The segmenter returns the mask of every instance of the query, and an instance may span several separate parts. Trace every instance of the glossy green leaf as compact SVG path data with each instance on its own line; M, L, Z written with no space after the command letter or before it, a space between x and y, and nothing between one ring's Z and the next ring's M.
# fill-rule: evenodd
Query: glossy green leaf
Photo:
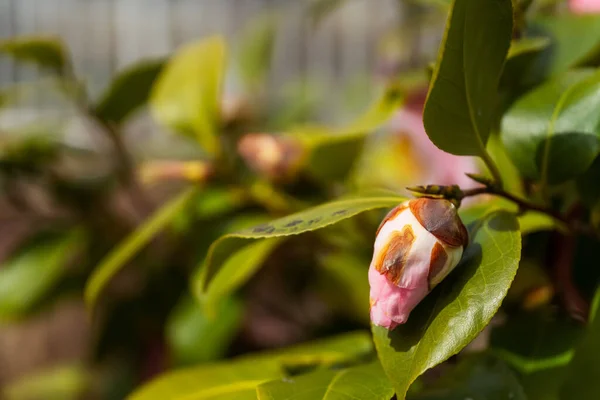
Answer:
M261 384L257 389L257 400L354 400L358 399L365 400L390 400L395 391L386 377L379 362L375 362L365 365L338 370L319 370L312 373L291 378L286 378Z
M197 283L196 290L205 291L210 282L221 268L229 256L245 246L252 240L296 235L320 229L369 210L381 208L390 208L402 202L405 199L393 194L389 194L364 197L352 197L344 198L328 203L266 223L234 233L225 235L213 243L208 253L205 265Z
M87 306L92 310L100 293L113 276L145 246L156 235L162 230L187 207L196 194L196 188L192 188L182 193L162 206L137 229L133 232L106 256L96 267L86 284L85 291L85 299Z
M205 290L200 287L196 287L196 296L200 301L209 315L214 315L219 302L244 284L260 269L267 258L281 242L282 238L272 238L255 242L247 245L229 256L215 275ZM195 282L199 284L200 280Z
M0 54L7 54L19 61L32 63L36 65L53 71L59 74L64 74L68 65L68 56L63 44L59 38L36 36L24 36L0 41Z
M91 375L80 366L74 365L60 365L39 371L33 374L24 376L17 380L6 385L0 391L3 400L32 400L36 399L53 400L73 400L80 399L82 395L91 382Z
M476 400L527 400L527 397L516 376L506 364L499 359L488 355L475 355L461 359L460 363L451 370L445 373L440 380L436 382L433 388L429 388L423 393L410 400L463 400L467 399Z
M66 271L66 263L79 251L83 241L82 232L74 231L68 234L58 237L41 239L22 249L3 263L0 267L0 320L4 320L16 318L26 312L54 287L57 282Z
M600 49L600 16L592 14L578 15L565 13L560 15L552 16L541 16L533 19L528 26L529 34L537 37L544 35L550 38L552 42L550 47L545 50L536 61L534 70L547 76L563 73L571 67L579 65L587 59L597 54Z
M212 37L185 46L178 50L167 63L157 79L150 95L150 104L154 117L162 124L184 135L195 138L205 151L213 155L217 153L220 145L218 140L221 97L221 88L226 66L226 45L222 37Z
M328 366L362 357L372 352L372 343L369 335L365 332L347 334L332 338L295 346L284 350L268 352L246 356L224 362L177 370L165 374L143 386L127 398L131 400L144 400L183 399L206 400L250 399L256 400L256 387L264 382L285 377L286 373L285 368L292 366L320 365Z
M123 122L134 112L148 101L153 84L160 73L164 65L164 60L153 60L140 62L133 65L120 72L104 92L95 108L96 114L103 120L115 124L119 124Z
M267 14L252 20L244 30L241 36L238 53L238 61L240 73L249 89L255 89L264 82L270 67L275 43L277 28L277 21L275 15Z
M166 339L175 361L179 365L185 365L212 361L223 357L239 329L243 315L243 308L239 301L229 297L219 303L214 317L210 319L191 296L185 296L172 313L166 326Z
M485 147L489 136L495 107L497 100L498 85L512 37L512 5L510 0L455 0L448 18L445 35L439 51L438 60L434 72L423 115L424 123L428 136L437 147L452 154L480 156L485 153Z
M597 294L594 306L593 319L591 319L581 342L577 347L572 359L567 368L565 382L560 392L560 400L577 399L596 399L600 398L600 365L597 360L600 354L600 316L597 314L596 309L599 298Z
M473 227L470 233L472 241L468 247L462 260L455 270L426 297L411 314L407 322L391 331L381 327L373 326L373 334L378 354L387 375L393 383L398 396L402 398L416 378L428 369L442 362L457 353L476 337L489 322L498 309L510 286L518 268L521 250L521 236L517 221L513 214L505 212L497 212L488 216Z
M600 149L599 137L600 131L600 116L594 111L600 103L600 74L587 70L578 70L561 75L540 86L519 99L504 116L502 122L502 139L511 159L525 177L539 180L543 183L559 183L577 176L589 168Z

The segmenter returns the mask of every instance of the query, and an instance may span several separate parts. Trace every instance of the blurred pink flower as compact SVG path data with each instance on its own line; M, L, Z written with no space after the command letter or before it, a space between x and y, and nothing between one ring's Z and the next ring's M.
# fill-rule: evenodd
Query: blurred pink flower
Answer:
M600 0L569 0L569 9L574 13L579 14L596 13L600 13Z
M369 271L371 318L373 324L391 329L406 322L410 313L421 300L456 267L468 242L468 234L458 215L455 207L451 202L441 199L420 198L411 200L401 204L392 210L383 221L378 230L374 246L374 252Z
M465 176L466 172L476 173L479 169L475 157L456 156L445 152L436 147L428 137L423 124L423 117L422 113L425 97L423 93L419 92L413 97L406 104L390 121L390 126L400 141L405 141L408 147L406 156L410 158L416 172L414 179L410 184L426 185L430 184L443 185L459 185L462 189L477 186L475 182Z

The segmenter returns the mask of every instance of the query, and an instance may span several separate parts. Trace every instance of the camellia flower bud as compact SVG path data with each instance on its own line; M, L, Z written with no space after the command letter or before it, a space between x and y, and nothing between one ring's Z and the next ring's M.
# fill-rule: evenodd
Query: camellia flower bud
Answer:
M445 278L458 263L468 242L468 233L457 213L457 209L450 201L443 199L419 198L402 203L391 211L382 222L377 232L374 248L374 252L369 271L371 319L375 325L393 329L399 324L406 322L411 311L433 288Z
M289 137L281 135L278 136L264 133L251 133L243 136L238 143L238 152L251 169L271 180L276 181L284 181L292 177L299 167L304 154L303 150L300 143Z

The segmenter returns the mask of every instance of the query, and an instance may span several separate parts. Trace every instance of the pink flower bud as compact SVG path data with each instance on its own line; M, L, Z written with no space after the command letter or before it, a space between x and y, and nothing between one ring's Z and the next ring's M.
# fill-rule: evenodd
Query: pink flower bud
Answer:
M457 213L455 206L449 201L442 199L420 198L408 201L399 205L388 214L379 227L374 246L374 252L369 271L371 319L375 325L393 329L399 324L406 322L411 311L427 294L451 272L461 259L464 249L468 243L468 233Z

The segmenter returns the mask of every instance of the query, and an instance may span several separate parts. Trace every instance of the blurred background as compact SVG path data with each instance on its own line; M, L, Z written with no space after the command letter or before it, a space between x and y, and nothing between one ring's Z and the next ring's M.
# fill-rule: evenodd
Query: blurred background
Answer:
M0 44L19 38L22 52L2 48L0 63L0 399L122 399L138 385L164 370L287 345L331 334L369 327L367 270L373 235L381 214L325 231L325 236L303 235L276 248L259 272L220 306L217 321L209 319L194 300L192 283L211 243L224 233L329 200L347 192L374 187L401 191L409 184L470 184L462 172L477 172L479 166L471 158L443 155L431 145L422 127L421 111L429 74L443 30L448 1L339 0L0 0ZM230 50L219 109L225 153L213 166L210 154L188 138L175 135L143 106L166 60L183 45L220 34ZM358 118L388 90L391 82L400 86L406 99L403 109L388 92L386 110L368 114L359 129L383 133L355 148L329 151L316 169L297 167L294 144L275 142L289 156L283 164L265 166L256 149L261 139L237 140L252 132L285 133L306 123L339 128ZM119 272L103 290L93 314L86 309L83 290L93 270L108 266ZM55 55L45 41L33 52L45 62L19 63L14 58L28 59L28 38L43 38L61 46ZM190 185L205 189L182 198L176 196ZM331 173L330 163L343 165Z

